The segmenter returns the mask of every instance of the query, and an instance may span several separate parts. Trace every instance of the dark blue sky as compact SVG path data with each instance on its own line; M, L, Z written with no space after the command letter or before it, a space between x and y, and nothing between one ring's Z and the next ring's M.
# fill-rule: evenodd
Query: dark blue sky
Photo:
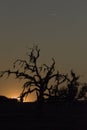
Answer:
M39 43L39 45L41 49L41 62L47 62L49 63L51 59L51 57L55 57L56 63L59 70L63 72L69 72L71 68L72 69L76 70L77 73L84 76L85 77L81 77L87 81L87 62L86 58L87 52L87 35L86 37L87 31L87 1L83 0L13 0L0 0L0 64L0 69L5 69L11 66L13 61L17 58L21 57L22 58L24 57L26 53L27 47L31 47L33 43ZM2 82L1 87L5 85ZM13 80L10 82L13 83Z

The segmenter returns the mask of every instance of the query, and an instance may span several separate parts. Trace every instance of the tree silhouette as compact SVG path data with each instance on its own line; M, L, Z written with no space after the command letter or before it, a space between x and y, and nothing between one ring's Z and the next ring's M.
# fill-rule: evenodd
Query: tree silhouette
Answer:
M87 100L87 83L84 83L79 93L78 98L79 99L83 98Z
M67 77L67 82L68 80L67 85L68 89L66 90L68 90L67 94L67 98L70 102L71 101L75 100L76 97L78 92L79 82L78 83L79 76L75 76L77 75L71 70L71 79Z
M25 97L26 97L30 94L34 92L37 96L37 101L39 104L43 104L43 102L48 101L55 101L55 102L60 100L61 101L66 101L64 100L71 102L73 101L82 98L83 96L85 100L86 99L87 85L84 84L81 90L78 95L79 86L80 88L79 76L77 76L71 69L71 74L70 72L71 77L68 76L68 74L62 74L57 70L55 70L55 62L54 58L52 58L52 62L50 65L44 64L39 65L40 50L38 46L36 45L31 48L29 48L29 51L27 55L28 57L27 61L26 59L18 59L13 63L13 67L12 71L11 69L5 71L1 71L0 73L0 77L2 77L6 74L8 77L13 74L14 75L15 75L17 79L25 80L23 86L22 91L19 96L20 100L20 102L23 102Z
M71 72L70 75L71 73L71 78L67 76L69 75L64 75L65 79L64 80L64 86L61 86L59 90L59 86L58 88L59 84L59 82L57 86L51 87L49 91L51 91L50 95L54 94L53 95L53 97L51 95L51 100L52 98L56 101L57 98L57 102L59 100L63 100L61 101L65 100L70 102L76 100L77 98L78 91L79 85L80 84L78 80L79 80L79 76L76 76L76 75L73 71L72 69ZM58 80L57 81L58 83Z
M29 93L36 92L37 96L37 101L41 103L43 103L46 95L48 99L51 95L51 90L54 91L55 89L55 96L59 95L58 94L58 86L63 83L66 79L66 76L61 74L57 71L55 71L55 61L52 57L52 64L48 66L49 65L43 64L40 66L38 65L38 61L40 54L40 50L36 44L35 46L32 47L34 48L30 48L29 51L28 56L28 60L17 59L13 64L13 70L9 70L3 71L0 72L0 77L1 77L6 74L8 75L8 77L12 74L13 74L17 77L16 78L20 79L24 79L25 81L23 85L23 89L20 95L20 101L23 102L25 96L26 97ZM54 82L51 81L55 80L54 81Z

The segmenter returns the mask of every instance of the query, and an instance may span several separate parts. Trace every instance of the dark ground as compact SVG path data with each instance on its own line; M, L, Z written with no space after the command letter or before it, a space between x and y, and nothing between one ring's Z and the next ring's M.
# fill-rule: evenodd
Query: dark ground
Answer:
M53 103L45 103L42 108L43 109L39 109L38 104L36 103L27 103L19 104L21 103L14 104L10 103L0 104L0 130L10 130L8 129L15 130L87 130L87 102L83 102L67 103L62 102L60 103L55 104Z

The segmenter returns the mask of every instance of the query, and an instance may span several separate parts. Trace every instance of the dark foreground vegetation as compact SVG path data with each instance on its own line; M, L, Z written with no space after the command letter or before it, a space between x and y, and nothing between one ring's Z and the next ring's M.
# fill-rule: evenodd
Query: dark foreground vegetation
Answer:
M44 103L42 107L43 108L39 108L39 106L37 102L35 103L4 103L0 104L0 130L2 127L2 130L4 129L21 130L21 129L26 130L62 130L62 129L67 130L83 130L87 129L87 102L85 101L81 101L79 102L71 102L73 103L65 102L59 102L55 104L52 102L48 103Z

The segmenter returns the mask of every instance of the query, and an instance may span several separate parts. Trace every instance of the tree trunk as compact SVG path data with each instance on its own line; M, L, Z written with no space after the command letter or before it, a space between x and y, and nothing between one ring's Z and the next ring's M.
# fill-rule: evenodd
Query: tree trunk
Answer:
M40 92L38 98L38 105L40 110L44 109L43 108L44 99L43 94L44 93L42 88L41 87Z

